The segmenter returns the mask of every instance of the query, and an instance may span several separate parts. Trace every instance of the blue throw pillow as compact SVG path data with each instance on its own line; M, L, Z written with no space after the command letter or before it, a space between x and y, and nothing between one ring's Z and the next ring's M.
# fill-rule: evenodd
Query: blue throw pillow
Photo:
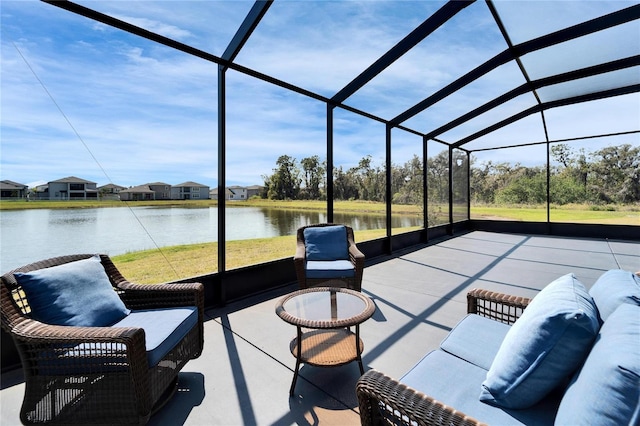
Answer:
M599 325L596 307L584 286L573 274L568 274L549 284L536 296L507 333L482 385L480 400L490 404L506 408L518 409L527 408L534 405L560 384L568 380L584 361L599 330Z
M614 312L622 303L628 303L640 305L640 277L628 271L620 270L611 270L604 273L596 282L592 287L589 292L595 303L602 321L605 322L610 314Z
M130 313L113 288L100 260L98 255L85 259L47 268L24 273L14 273L17 282L23 288L30 306L32 318L41 322L54 325L79 326L109 326L122 319Z
M341 225L314 227L306 228L303 232L305 243L307 260L317 261L338 260L344 260L348 259L348 249L347 234L345 226Z
M597 425L640 425L640 307L632 304L621 304L606 320L590 353L582 368L576 375L562 398L556 417L556 424Z

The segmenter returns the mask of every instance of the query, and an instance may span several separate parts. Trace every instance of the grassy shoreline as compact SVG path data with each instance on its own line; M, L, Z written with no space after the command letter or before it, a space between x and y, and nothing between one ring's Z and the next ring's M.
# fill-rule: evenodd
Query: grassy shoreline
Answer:
M218 247L216 242L211 243L171 246L158 249L134 252L113 256L114 262L124 275L133 282L146 284L173 281L217 272ZM283 258L292 257L295 250L295 234L277 237L246 240L228 241L226 247L227 270ZM0 201L0 210L101 208L150 206L157 207L205 208L218 206L217 200L167 201L130 202L112 201ZM551 221L558 222L640 225L640 206L636 205L599 208L583 205L570 205L550 209ZM471 206L471 218L478 219L528 221L541 222L546 221L547 209L543 206ZM303 211L326 211L326 201L279 201L254 199L240 202L227 202L227 206L232 208L255 207ZM384 215L387 207L382 203L351 201L335 201L333 211L340 213ZM356 241L364 241L384 237L386 229L355 231ZM392 205L393 214L406 215L422 215L421 209L414 205ZM392 234L406 232L415 228L392 229Z

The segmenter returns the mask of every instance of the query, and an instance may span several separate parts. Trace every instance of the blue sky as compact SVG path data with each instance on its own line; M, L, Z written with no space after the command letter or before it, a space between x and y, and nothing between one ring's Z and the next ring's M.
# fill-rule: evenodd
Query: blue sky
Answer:
M104 184L111 183L129 186L158 181L174 184L191 181L213 186L217 184L217 66L37 1L1 1L2 39L0 178L28 184L53 180L72 175ZM311 2L276 1L237 59L238 63L329 97L339 90L442 5L440 1L377 1ZM262 176L272 173L277 157L285 153L299 160L312 155L325 156L326 107L321 103L230 70L227 74L227 184L262 184ZM389 119L507 47L490 17L485 3L477 2L374 79L346 103ZM253 3L245 1L80 1L85 5L220 56ZM637 94L603 102L596 108L578 106L547 114L552 139L639 129L640 104ZM428 130L522 83L522 74L512 65L500 68L405 124L423 131ZM335 163L348 169L367 154L378 164L384 163L384 126L340 109L335 115ZM546 15L530 33L517 32L524 40L632 3L628 2L556 2L554 14L528 3L527 19L535 21L537 13ZM475 148L545 140L539 116L533 116L475 143ZM400 164L421 151L421 138L394 130L393 163ZM538 147L490 153L494 161L544 162L544 154ZM452 142L497 119L489 114L442 136ZM531 96L522 96L503 108L518 111L532 104ZM499 9L510 15L526 6L522 2L499 2ZM637 134L612 142L640 144ZM627 41L624 48L638 53L640 41ZM514 30L523 26L513 19ZM594 141L595 147L610 142ZM531 67L541 61L533 57Z

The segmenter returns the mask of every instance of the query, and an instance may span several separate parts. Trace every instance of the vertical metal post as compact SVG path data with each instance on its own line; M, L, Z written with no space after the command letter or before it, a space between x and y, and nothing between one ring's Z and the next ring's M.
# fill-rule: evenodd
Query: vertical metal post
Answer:
M226 240L225 236L226 222L226 183L226 90L225 67L219 64L218 69L218 201L217 230L218 240L217 244L218 248L218 273L220 277L220 290L221 303L224 304L225 298L224 293L224 280L222 279L226 270Z
M392 175L391 171L392 167L391 158L391 133L392 127L388 122L386 126L386 178L385 201L386 205L386 236L387 234L386 243L386 252L390 255L392 252L392 211L391 207L392 195Z
M547 206L547 222L550 223L550 200L551 202L550 193L550 144L551 143L547 142L546 147L547 148L546 153L546 170L547 192L546 196Z
M448 181L449 198L448 202L449 206L449 222L447 228L449 235L453 235L453 149L449 144L448 151L448 167L449 171L448 176L449 183Z
M428 229L429 226L428 221L428 188L427 181L428 173L427 169L428 161L428 139L423 138L423 157L422 162L423 168L422 172L423 178L423 188L422 186L423 194L423 225L424 229ZM428 232L427 234L427 241L428 239Z
M471 187L470 183L471 177L471 163L470 152L466 151L465 150L467 157L467 168L466 166L467 172L467 186L466 184L467 192L467 220L470 220L470 211L471 203L470 199L471 193Z
M327 125L326 134L327 138L326 155L327 168L326 173L326 181L327 213L327 221L332 224L334 220L334 189L333 176L334 158L333 149L334 145L333 136L333 115L335 107L333 105L327 104Z

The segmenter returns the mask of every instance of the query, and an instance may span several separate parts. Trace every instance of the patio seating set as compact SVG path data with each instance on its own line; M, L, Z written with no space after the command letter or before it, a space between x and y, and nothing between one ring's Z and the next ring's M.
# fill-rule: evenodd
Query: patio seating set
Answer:
M30 264L2 275L1 298L2 327L10 333L20 355L25 381L25 393L19 419L25 424L145 424L153 413L164 405L176 390L178 374L188 360L201 356L204 340L204 288L200 283L146 285L132 284L123 277L107 255L82 254L58 257Z
M362 424L539 424L594 423L638 424L640 415L640 276L615 269L604 274L589 291L571 274L556 279L532 299L475 289L468 294L468 313L435 350L431 352L398 381L376 370L364 371L359 325L375 314L375 305L361 290L365 256L357 248L351 227L333 224L319 224L299 228L294 262L300 289L279 299L275 311L281 319L297 327L289 348L297 361L289 394L293 395L301 363L326 367L358 362L362 376L355 385ZM200 357L204 344L204 289L200 283L137 285L125 280L108 256L87 254L57 257L22 267L2 275L2 327L10 333L20 354L26 384L20 419L24 423L143 424L170 399L176 389L178 374L188 360Z
M429 353L398 381L380 372L371 369L358 380L357 389L362 424L426 425L431 424L466 425L486 424L507 425L631 425L640 423L640 277L628 271L612 270L603 274L588 292L573 274L562 276L545 287L532 299L473 289L468 295L468 313L440 344L440 348Z

